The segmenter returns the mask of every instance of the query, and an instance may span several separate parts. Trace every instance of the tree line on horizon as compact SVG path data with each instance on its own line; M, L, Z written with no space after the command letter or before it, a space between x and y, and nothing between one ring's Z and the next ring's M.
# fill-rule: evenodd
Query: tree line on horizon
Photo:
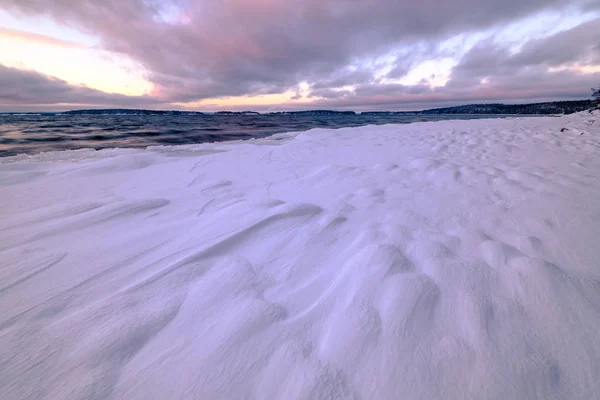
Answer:
M500 103L472 104L442 108L428 109L420 111L371 111L361 112L360 115L431 115L454 114L567 114L584 111L596 107L600 97L599 90L594 89L594 100L581 100L520 104L504 104ZM360 114L353 111L327 110L318 109L312 110L268 112L264 114L248 111L224 111L209 113L194 111L166 110L122 109L82 109L63 112L57 114L94 115L113 115L117 114L132 115L204 115L208 116L255 115L287 115L310 116L343 115L347 116Z

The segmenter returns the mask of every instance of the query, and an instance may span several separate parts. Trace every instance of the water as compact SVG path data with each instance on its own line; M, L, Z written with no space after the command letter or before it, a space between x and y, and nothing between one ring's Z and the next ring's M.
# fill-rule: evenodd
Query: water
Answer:
M405 123L454 119L467 119L497 117L488 115L325 115L320 116L303 114L277 115L134 115L36 115L32 114L18 115L0 114L0 157L22 154L34 154L42 152L88 148L98 149L119 147L140 148L155 145L173 145L192 144L264 137L277 133L308 130L314 128L335 128L361 126L371 124Z

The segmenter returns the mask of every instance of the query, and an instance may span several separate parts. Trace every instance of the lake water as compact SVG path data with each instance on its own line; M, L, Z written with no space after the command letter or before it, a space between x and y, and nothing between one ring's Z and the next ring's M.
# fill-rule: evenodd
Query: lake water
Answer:
M75 115L65 114L47 115L25 114L0 114L0 157L22 154L35 154L41 152L87 148L99 149L120 147L139 148L156 145L181 145L265 137L277 133L296 131L303 131L315 128L334 128L395 123L405 124L414 122L456 119L495 118L507 116L491 115L343 115L282 114L246 115Z

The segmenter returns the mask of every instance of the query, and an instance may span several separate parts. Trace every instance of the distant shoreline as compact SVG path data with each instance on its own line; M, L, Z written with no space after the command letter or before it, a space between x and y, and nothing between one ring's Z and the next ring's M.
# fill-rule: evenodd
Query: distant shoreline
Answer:
M575 101L562 101L521 104L504 104L500 103L488 104L472 104L450 107L429 109L418 111L368 111L364 112L348 111L324 110L319 109L311 110L266 112L262 113L254 111L224 111L210 112L171 110L126 109L120 108L98 109L82 109L59 112L0 112L0 115L191 115L203 115L220 116L243 115L247 116L258 115L300 115L313 116L336 115L447 115L517 115L536 114L540 115L559 114L569 114L588 110L593 108L593 100L577 100Z

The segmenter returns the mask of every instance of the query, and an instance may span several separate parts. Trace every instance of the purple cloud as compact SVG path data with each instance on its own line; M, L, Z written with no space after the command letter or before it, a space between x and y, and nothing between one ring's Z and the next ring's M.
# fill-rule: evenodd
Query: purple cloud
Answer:
M37 72L8 67L0 64L0 108L7 110L15 110L32 106L46 108L51 105L53 109L64 108L68 104L73 109L73 105L80 106L132 107L143 106L150 107L156 107L162 105L158 100L148 96L128 96L116 94L110 94L97 90L85 87L71 85L62 80L44 75Z
M365 0L352 2L343 0L300 0L293 2L281 0L230 0L226 2L181 0L84 0L77 2L65 0L0 0L0 7L19 14L50 16L60 23L77 27L100 38L104 49L127 55L143 65L156 89L155 96L165 102L185 102L225 96L269 94L298 89L299 84L305 82L312 88L311 95L331 99L364 98L367 105L371 96L414 96L423 95L427 90L420 85L410 89L380 84L372 66L365 62L402 48L388 77L400 78L419 62L441 54L437 43L455 34L473 32L516 21L547 10L558 10L566 6L562 0L418 0ZM489 49L484 42L469 52L452 73L452 79L444 90L460 97L461 90L478 86L474 77L515 72L520 75L522 66L558 66L579 61L598 62L598 41L594 42L597 29L592 22L555 36L526 44L518 57L508 54L504 48L495 44ZM600 11L600 3L594 0L571 0L569 7ZM355 91L333 90L343 86L359 86ZM586 44L568 47L570 39ZM576 74L570 74L574 84L581 80ZM557 49L552 49L553 40L558 42ZM540 72L549 79L551 74ZM591 31L591 39L585 35Z

